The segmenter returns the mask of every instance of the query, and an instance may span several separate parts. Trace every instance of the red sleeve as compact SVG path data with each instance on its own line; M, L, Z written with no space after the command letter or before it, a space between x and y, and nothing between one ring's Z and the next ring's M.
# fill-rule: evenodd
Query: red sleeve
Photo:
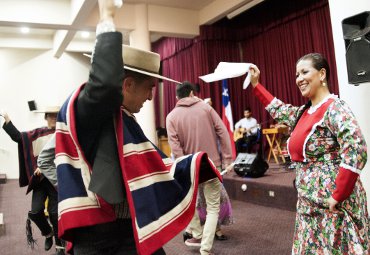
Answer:
M340 167L339 172L335 180L336 188L333 193L332 196L336 201L341 202L348 198L352 192L355 184L359 175L347 169Z
M254 93L260 101L265 107L270 104L270 103L274 98L274 96L269 92L268 92L259 82L253 90Z

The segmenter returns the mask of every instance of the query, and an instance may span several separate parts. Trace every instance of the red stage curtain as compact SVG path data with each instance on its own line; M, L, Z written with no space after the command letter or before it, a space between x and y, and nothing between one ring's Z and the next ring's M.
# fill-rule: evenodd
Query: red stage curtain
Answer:
M215 109L220 113L222 108L221 93L222 90L221 83L207 84L201 81L198 77L202 75L207 74L214 71L214 69L220 61L240 62L240 51L237 42L213 41L210 45L209 41L200 40L193 40L191 45L184 46L186 48L181 48L179 44L185 45L179 38L178 40L166 39L162 40L153 46L153 50L157 52L163 52L167 58L162 57L162 73L163 75L182 82L186 80L191 82L200 84L200 93L197 95L201 98L211 97L213 101ZM164 88L163 99L163 112L165 116L173 109L176 104L176 85L170 82L164 80L163 83ZM174 52L171 56L171 49ZM159 122L159 118L157 118L157 123ZM177 53L175 49L179 50Z
M306 99L302 97L295 83L296 61L302 56L311 52L318 52L324 55L328 60L331 71L329 82L331 92L338 95L339 93L337 77L329 9L326 1L316 1L308 8L302 9L289 15L285 15L282 19L273 21L271 17L286 11L282 6L275 2L273 4L274 13L269 16L263 18L262 25L264 31L242 42L243 56L244 62L249 62L257 64L261 71L261 81L272 94L285 102L297 105L301 105L306 103ZM261 105L253 96L249 87L243 94L246 102L253 110L255 115L261 121L265 121L271 119ZM243 105L235 105L233 109L242 110ZM254 15L258 17L258 9ZM251 22L254 18L249 16ZM238 115L242 115L241 111Z
M288 103L299 105L306 103L306 99L301 96L299 91L295 84L295 68L296 60L303 55L310 52L320 52L328 59L331 69L330 83L331 93L339 94L329 9L327 0L318 1L310 0L293 0L271 1L267 0L246 13L232 20L224 19L211 26L202 26L198 37L194 39L165 38L152 45L153 50L161 54L163 75L181 81L187 80L191 82L200 84L201 90L199 94L201 98L211 97L216 111L220 114L222 105L221 82L205 84L197 77L212 72L220 61L237 62L248 62L255 63L261 69L261 82L277 97ZM243 117L243 112L246 107L250 106L256 119L260 122L272 121L259 102L254 98L250 88L242 90L243 77L228 80L234 123ZM172 110L176 103L175 92L175 85L164 81L163 113L165 117Z

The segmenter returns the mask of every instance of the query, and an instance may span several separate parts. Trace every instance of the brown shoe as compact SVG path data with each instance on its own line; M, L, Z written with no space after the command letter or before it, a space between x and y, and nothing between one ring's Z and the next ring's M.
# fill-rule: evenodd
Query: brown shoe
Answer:
M194 247L201 247L201 239L191 238L187 240L186 239L185 243L187 246Z

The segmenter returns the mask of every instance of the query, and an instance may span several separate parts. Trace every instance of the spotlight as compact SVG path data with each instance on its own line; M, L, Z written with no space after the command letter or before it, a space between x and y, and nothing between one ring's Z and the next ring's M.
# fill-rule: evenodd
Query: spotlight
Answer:
M90 35L91 34L87 31L83 31L82 33L81 31L81 36L84 38L88 38Z
M21 30L22 33L25 34L29 33L30 32L30 28L26 27L22 27Z

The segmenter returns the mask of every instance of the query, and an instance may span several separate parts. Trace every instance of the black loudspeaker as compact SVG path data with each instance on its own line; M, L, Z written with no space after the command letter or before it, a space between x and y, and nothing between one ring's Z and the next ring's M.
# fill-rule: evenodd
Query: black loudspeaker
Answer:
M268 163L258 154L239 153L235 161L234 162L234 170L238 176L245 177L250 177L255 178L263 176L269 167Z
M28 101L28 106L30 111L35 111L37 109L36 104L34 100L30 101Z
M347 64L348 80L350 84L358 85L365 82L370 82L370 12L368 11L347 18L342 21L342 26L346 50L346 60Z

